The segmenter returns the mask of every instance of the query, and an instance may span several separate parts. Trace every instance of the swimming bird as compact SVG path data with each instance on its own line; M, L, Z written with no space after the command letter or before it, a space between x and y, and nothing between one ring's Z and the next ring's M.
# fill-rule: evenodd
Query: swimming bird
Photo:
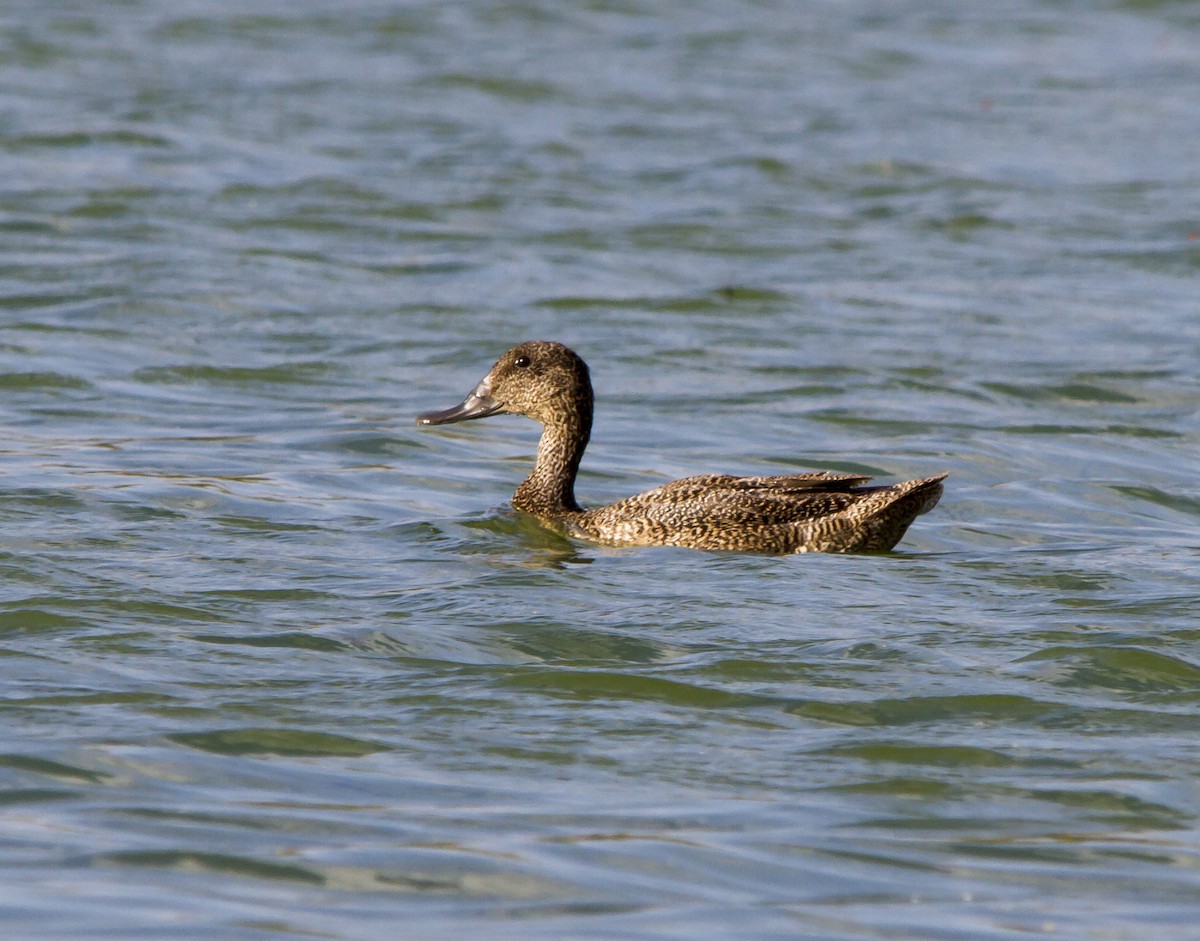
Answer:
M891 550L916 517L934 508L941 495L946 474L884 486L863 486L870 477L822 471L780 476L739 476L712 474L684 478L599 508L584 511L576 501L573 485L591 432L594 400L588 367L577 354L558 342L528 341L505 352L461 404L446 410L419 414L418 425L440 425L507 413L528 416L543 426L533 470L515 491L512 506L563 532L613 546L669 545L705 550L733 550L777 554L807 552L871 552Z

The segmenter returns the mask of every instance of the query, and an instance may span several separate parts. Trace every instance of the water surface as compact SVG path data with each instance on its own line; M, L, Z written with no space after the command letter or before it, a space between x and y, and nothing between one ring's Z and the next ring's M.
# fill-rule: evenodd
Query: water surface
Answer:
M1186 938L1200 900L1200 632L1196 624L1200 168L1200 15L1175 3L595 3L292 3L248 13L217 0L131 0L100 12L88 3L10 3L0 15L0 465L0 585L0 930L9 938L964 938ZM672 550L609 550L563 539L506 509L533 451L537 428L515 417L421 431L412 416L459 401L505 347L532 336L564 340L591 362L599 409L578 495L596 504L690 473L833 469L893 478L952 472L945 499L890 556L769 558Z

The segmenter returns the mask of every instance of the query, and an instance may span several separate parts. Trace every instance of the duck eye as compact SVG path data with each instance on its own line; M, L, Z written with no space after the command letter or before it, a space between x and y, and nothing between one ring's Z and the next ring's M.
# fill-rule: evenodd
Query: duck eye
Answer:
M516 358L513 363L514 366L523 368L529 366L531 361L528 356L523 355Z

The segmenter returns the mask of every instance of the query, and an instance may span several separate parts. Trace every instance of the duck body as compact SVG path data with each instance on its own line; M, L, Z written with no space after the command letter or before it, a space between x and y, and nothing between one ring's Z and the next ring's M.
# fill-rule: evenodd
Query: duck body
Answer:
M447 410L418 415L418 424L434 425L480 418L499 413L524 414L543 425L534 469L514 494L513 506L564 532L612 546L675 546L706 550L730 550L779 554L803 552L878 552L892 550L915 518L933 508L940 498L945 474L886 486L865 486L869 477L822 472L777 476L702 475L684 478L596 509L584 510L574 499L574 483L591 431L593 396L587 365L563 344L530 340L504 353L462 404Z

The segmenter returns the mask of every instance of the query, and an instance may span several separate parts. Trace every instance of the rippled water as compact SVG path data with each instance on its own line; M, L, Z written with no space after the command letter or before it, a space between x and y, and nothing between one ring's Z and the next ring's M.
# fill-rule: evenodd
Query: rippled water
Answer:
M16 3L0 11L0 415L4 419L0 621L0 934L7 938L841 938L1186 938L1200 903L1200 630L1197 626L1200 204L1200 13L1174 2L594 2L291 3L250 11L216 0ZM555 536L506 509L531 457L537 428L514 417L420 431L414 413L456 403L505 347L531 336L567 341L591 362L600 409L578 494L597 504L684 474L828 468L893 478L951 471L946 498L890 556L781 558L594 547Z

